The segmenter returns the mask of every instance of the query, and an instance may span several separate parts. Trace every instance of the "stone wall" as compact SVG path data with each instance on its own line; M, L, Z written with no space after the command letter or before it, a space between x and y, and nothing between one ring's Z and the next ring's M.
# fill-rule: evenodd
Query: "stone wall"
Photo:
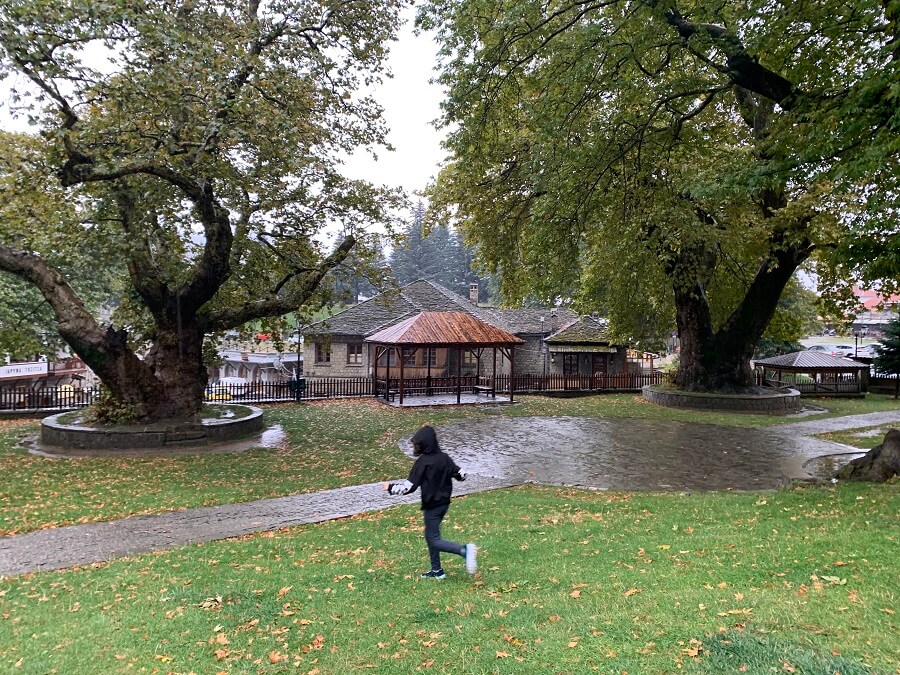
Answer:
M61 423L59 418L66 413L46 417L41 424L41 442L45 445L64 448L88 450L121 450L145 448L163 448L202 445L236 439L263 431L263 409L251 406L244 406L251 411L249 415L237 418L205 419L199 422L192 420L168 420L154 424L107 427L94 427Z
M738 412L757 414L789 414L799 411L801 407L800 392L793 389L777 390L771 395L721 395L693 392L684 392L667 389L663 389L648 385L642 388L642 395L649 402L673 408L686 408L713 411Z

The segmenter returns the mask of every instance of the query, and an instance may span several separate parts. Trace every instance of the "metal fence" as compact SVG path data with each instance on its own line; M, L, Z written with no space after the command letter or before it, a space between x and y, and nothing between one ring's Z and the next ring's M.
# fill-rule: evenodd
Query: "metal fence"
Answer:
M210 402L226 402L231 401L251 404L366 397L375 396L372 378L310 378L281 382L265 382L242 384L213 384L207 387L204 398ZM514 393L541 393L639 391L643 385L660 383L665 376L655 371L650 374L617 374L585 376L543 375L520 374L513 378ZM73 388L70 384L59 387L27 388L0 388L0 411L59 411L88 406L99 400L102 388ZM455 393L457 385L456 378L450 377L404 379L404 391L411 395L430 393ZM485 385L489 379L472 377L460 378L460 386L465 390ZM510 375L497 376L493 387L498 392L508 392L510 385ZM392 378L389 382L378 380L379 394L383 395L385 386L393 390L399 389L399 381Z
M45 387L37 389L25 388L0 388L0 410L4 411L33 410L65 410L76 408L87 407L99 399L101 392L100 388L74 388L66 385L59 387Z

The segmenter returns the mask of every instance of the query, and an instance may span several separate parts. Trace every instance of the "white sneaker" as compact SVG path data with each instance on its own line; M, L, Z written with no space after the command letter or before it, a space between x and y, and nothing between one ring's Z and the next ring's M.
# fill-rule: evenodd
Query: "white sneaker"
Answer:
M471 575L474 575L477 571L477 546L473 543L468 543L466 546L465 562L466 568L466 572Z

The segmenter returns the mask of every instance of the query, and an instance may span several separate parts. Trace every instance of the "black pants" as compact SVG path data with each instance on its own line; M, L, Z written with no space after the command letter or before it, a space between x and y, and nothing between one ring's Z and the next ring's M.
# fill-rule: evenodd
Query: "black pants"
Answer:
M440 552L453 553L459 555L463 555L464 546L458 543L441 539L440 525L449 508L450 504L423 510L425 528L424 535L429 551L432 570L441 569Z

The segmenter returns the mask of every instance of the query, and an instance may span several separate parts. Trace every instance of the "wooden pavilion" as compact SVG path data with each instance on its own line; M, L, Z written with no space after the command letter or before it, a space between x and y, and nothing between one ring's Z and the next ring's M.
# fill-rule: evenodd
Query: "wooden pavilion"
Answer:
M757 372L761 373L764 383L775 386L793 388L804 394L818 396L843 396L847 397L864 396L869 369L869 365L845 358L813 351L800 351L759 360L754 362Z
M480 320L465 312L433 312L425 311L367 337L373 369L373 389L375 396L390 400L396 395L401 406L405 397L413 395L432 396L436 394L455 394L456 404L461 404L464 390L467 394L484 394L496 399L497 392L498 354L510 362L510 384L515 373L515 347L525 343L522 339ZM490 367L484 362L489 349L492 356ZM513 401L513 393L510 387L509 401Z

